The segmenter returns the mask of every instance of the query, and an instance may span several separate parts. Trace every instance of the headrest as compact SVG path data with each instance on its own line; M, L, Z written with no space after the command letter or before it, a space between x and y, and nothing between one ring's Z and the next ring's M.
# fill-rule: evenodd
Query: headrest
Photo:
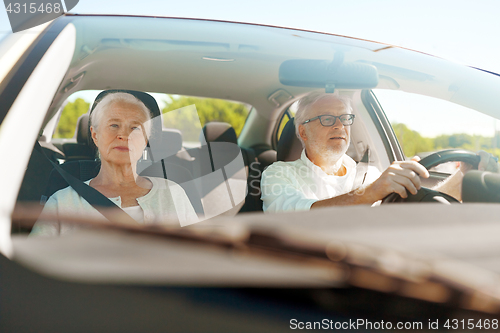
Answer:
M202 132L205 137L206 142L226 142L233 143L237 145L237 137L234 128L230 124L223 122L210 122L205 124L203 128Z
M75 129L76 139L77 143L83 144L87 144L88 142L89 115L87 114L83 114L78 118L77 122L76 131Z
M164 145L168 147L168 151L172 151L174 155L175 154L182 149L182 140L183 142L181 130L176 129L166 128L162 130L162 140Z
M155 135L149 142L150 151L152 155L151 157L153 161L159 161L162 159L167 158L176 154L182 149L182 136L181 131L176 129L166 128L162 130L161 135Z
M257 158L260 163L261 170L263 170L269 166L270 165L277 161L277 152L274 150L270 149L260 153L257 157Z
M287 123L284 128L279 139L277 150L277 161L294 161L300 158L301 153L303 149L302 145L300 141L296 135L295 130L294 118L291 118Z

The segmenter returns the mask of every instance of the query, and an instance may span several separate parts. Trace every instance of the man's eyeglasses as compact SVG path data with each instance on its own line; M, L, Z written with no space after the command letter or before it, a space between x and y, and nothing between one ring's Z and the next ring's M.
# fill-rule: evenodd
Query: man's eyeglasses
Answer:
M354 114L344 114L339 116L329 115L322 115L306 120L301 124L305 124L315 120L319 118L321 125L326 127L333 126L336 122L337 117L344 126L349 126L353 124L355 116Z

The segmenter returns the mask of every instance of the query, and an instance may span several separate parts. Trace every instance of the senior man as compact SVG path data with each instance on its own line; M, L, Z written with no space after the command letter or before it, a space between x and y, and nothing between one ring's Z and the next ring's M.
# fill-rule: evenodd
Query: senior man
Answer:
M415 158L409 161L394 161L382 174L376 167L368 167L362 187L356 181L356 162L346 154L350 140L350 127L355 121L349 98L320 92L313 92L300 100L295 118L296 133L304 148L300 158L292 162L276 162L265 170L262 177L262 198L264 211L272 212L305 210L322 207L339 205L372 204L394 192L398 193L402 198L407 198L407 191L415 195L421 187L420 177L429 178L429 172ZM467 166L463 166L435 189L461 200L461 181ZM498 167L491 155L480 151L481 161L478 168L497 171Z

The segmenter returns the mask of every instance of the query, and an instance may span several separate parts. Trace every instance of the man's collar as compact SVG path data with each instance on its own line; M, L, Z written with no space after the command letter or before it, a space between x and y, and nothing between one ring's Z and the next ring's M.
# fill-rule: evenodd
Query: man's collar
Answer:
M320 176L322 177L327 176L328 176L319 166L315 164L307 157L306 151L307 150L303 149L301 155L301 161L308 167Z
M304 148L301 153L301 155L300 159L308 166L314 166L318 167L311 161L310 161L306 154L306 152Z

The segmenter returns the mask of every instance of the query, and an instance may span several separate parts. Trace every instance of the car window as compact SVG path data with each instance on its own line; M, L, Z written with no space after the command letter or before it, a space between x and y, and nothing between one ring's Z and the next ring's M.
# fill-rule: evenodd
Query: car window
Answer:
M391 124L406 157L410 158L417 155L422 158L433 152L445 149L457 148L472 151L484 150L496 156L500 156L500 122L495 118L457 104L423 95L391 90L378 90L373 91ZM458 164L454 162L450 162L436 168L449 173L455 170Z
M80 97L76 97L69 99L67 104L65 105L63 109L55 131L53 135L53 139L68 139L74 137L78 118L82 115L88 112L90 106L90 102L88 102L84 99Z
M159 97L160 103L164 106L161 109L163 116L163 126L167 128L174 128L178 129L182 132L184 141L188 146L197 145L199 142L200 131L208 122L222 122L230 124L238 137L241 132L250 109L246 104L219 99L172 95L165 95L163 98Z
M200 144L199 139L200 131L207 122L224 122L229 124L234 128L237 138L241 132L250 109L249 105L242 103L220 99L194 97L190 96L172 95L160 93L150 93L156 100L162 114L162 123L164 128L174 128L180 130L182 133L185 145L190 146L197 146ZM75 131L78 118L89 111L89 108L96 98L100 91L94 90L87 90L74 93L67 100L58 120L57 125L52 137L55 143L60 142L75 141L76 135Z

